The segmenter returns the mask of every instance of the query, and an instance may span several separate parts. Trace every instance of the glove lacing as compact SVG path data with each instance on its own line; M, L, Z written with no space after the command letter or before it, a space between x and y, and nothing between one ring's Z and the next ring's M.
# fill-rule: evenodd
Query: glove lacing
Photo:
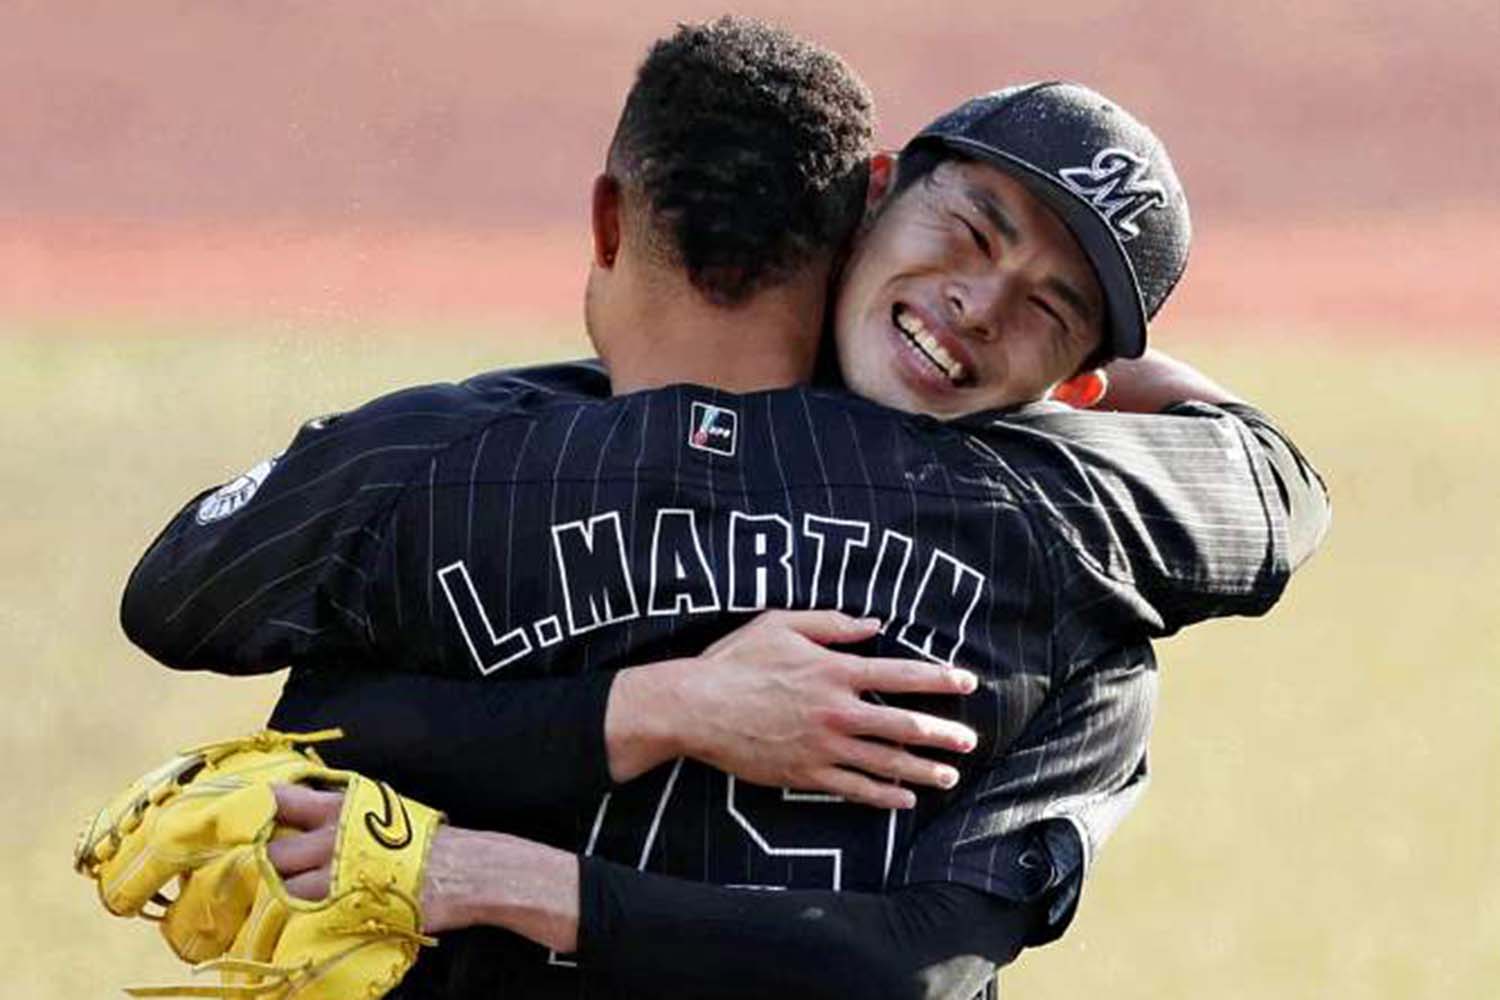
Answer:
M280 965L248 959L225 958L208 961L193 967L193 975L215 972L253 977L250 983L207 985L184 984L125 988L125 992L138 997L212 997L227 1000L254 1000L258 998L292 998L305 986L322 976L327 970L366 947L393 939L402 940L419 947L435 947L438 943L437 938L376 918L369 918L354 925L329 931L336 934L362 938L346 948L317 962L311 959L297 965ZM397 895L418 911L415 902L404 892L389 886L381 887L362 880L359 888L350 891L370 894L383 906L389 894ZM384 995L395 983L370 983L371 997Z

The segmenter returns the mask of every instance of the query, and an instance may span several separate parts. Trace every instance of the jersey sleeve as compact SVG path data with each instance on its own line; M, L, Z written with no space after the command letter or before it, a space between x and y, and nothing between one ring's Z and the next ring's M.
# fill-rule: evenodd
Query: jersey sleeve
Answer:
M1165 635L1211 616L1264 614L1279 598L1293 569L1306 559L1327 528L1329 508L1322 482L1294 446L1265 416L1249 407L1179 403L1158 414L1097 413L1043 405L1013 418L1010 425L1033 435L1012 467L1034 510L1059 544L1072 552L1064 601L1087 608L1106 633L1144 628L1148 634Z
M320 753L330 764L383 779L410 795L448 813L454 823L481 828L503 828L508 813L532 809L562 809L594 803L611 788L604 723L614 672L605 672L494 683L429 675L347 669L293 669L269 724L286 732L340 727L345 738L320 746Z
M926 818L891 873L900 883L953 882L1016 901L1046 901L1047 915L1032 944L1055 939L1066 928L1077 902L1076 883L1099 849L1143 794L1147 781L1146 752L1157 692L1156 662L1147 644L1122 648L1070 670L1015 742L983 766L966 768L963 782L930 818ZM1045 831L1045 841L1039 844L1016 835L1027 829Z
M681 881L589 858L581 868L580 955L584 976L632 996L690 996L713 1000L778 996L845 998L855 996L948 1000L967 1000L986 993L997 967L1007 964L1019 953L1034 923L1034 909L955 885L914 885L883 894L819 890L753 891Z
M469 394L457 386L434 386L394 393L350 413L312 420L301 428L285 452L226 485L203 492L186 504L157 537L131 575L122 599L121 622L130 640L170 667L240 674L274 671L294 660L347 658L370 648L364 582L381 539L370 526L427 456L447 442L465 417L455 404Z
M1286 520L1286 562L1293 572L1308 560L1323 540L1330 524L1332 511L1327 487L1321 477L1296 446L1259 410L1244 404L1225 403L1219 407L1238 418L1250 432L1264 455L1277 491L1276 496Z

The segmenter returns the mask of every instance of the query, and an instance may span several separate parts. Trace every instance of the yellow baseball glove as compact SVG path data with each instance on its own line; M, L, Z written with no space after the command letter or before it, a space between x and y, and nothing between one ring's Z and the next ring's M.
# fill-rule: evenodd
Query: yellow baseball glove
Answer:
M225 957L198 965L194 972L219 972L221 984L131 987L126 992L139 997L211 997L280 1000L373 1000L391 991L416 961L419 946L437 942L421 934L420 894L428 851L443 814L394 792L388 785L350 771L319 783L344 789L326 899L312 902L290 896L266 853L267 837L255 846L254 857L259 876L253 908Z
M74 868L96 881L101 901L112 914L157 920L171 949L185 961L198 962L221 955L231 945L252 908L261 876L255 861L254 846L276 834L273 783L317 782L342 774L328 768L308 745L340 737L338 729L308 734L284 734L271 731L185 750L138 780L93 817L81 833L75 851ZM163 895L163 889L175 879L178 887L175 901Z
M415 961L419 945L436 943L421 934L420 893L428 849L443 815L359 774L327 768L305 744L338 737L337 730L303 735L268 732L186 752L142 778L95 817L80 838L74 865L97 881L101 898L111 913L156 918L174 951L201 971L218 971L221 983L126 988L132 995L321 1000L377 999L395 986ZM265 849L279 833L272 784L296 782L344 791L326 899L314 903L289 896ZM166 900L159 890L175 876L180 886L176 900ZM146 913L153 899L165 911Z

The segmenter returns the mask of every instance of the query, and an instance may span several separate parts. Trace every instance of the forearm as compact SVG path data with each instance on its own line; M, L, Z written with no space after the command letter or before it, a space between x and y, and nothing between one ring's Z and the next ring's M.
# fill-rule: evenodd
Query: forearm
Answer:
M1242 402L1237 396L1192 366L1155 349L1148 349L1142 358L1112 361L1105 369L1109 384L1098 409L1135 413L1156 413L1172 403L1188 401L1209 403Z
M960 753L973 749L978 737L966 725L922 713L868 704L863 691L959 695L973 691L978 680L967 670L936 670L912 659L860 658L830 650L819 643L859 641L874 634L879 622L856 620L835 612L768 612L724 637L698 657L662 661L619 671L510 681L321 669L294 671L272 722L279 729L345 728L348 738L328 751L335 763L379 776L454 815L495 820L476 825L511 828L497 813L579 803L677 757L691 757L751 783L821 791L880 808L908 808L915 804L914 786L951 787L959 777L955 767L920 755L926 747Z
M626 782L688 751L690 705L683 680L695 660L668 660L620 671L503 682L329 669L293 671L272 714L271 727L291 732L340 726L346 737L325 747L324 756L335 765L380 777L436 807L474 819L511 811L593 802L614 784Z
M566 807L596 800L611 786L602 722L614 679L610 673L498 682L451 679L426 675L317 670L293 671L271 718L273 728L292 731L341 726L346 738L319 748L329 763L382 778L416 798L470 822L486 825L509 811Z
M1012 903L962 886L936 883L909 887L885 894L800 889L769 893L688 882L569 854L506 835L447 829L434 846L430 869L434 883L442 888L429 903L439 932L457 926L487 925L503 928L560 952L577 952L585 977L634 995L684 995L716 1000L784 995L810 998L851 996L968 999L1001 966L1018 954L1036 919L1035 904Z
M686 882L592 859L584 861L581 872L580 959L585 975L634 995L694 996L712 1000L746 1000L778 995L805 998L919 998L969 1000L997 970L1018 955L1037 918L1038 904L1015 903L959 885L932 882L881 893L816 890L757 891Z

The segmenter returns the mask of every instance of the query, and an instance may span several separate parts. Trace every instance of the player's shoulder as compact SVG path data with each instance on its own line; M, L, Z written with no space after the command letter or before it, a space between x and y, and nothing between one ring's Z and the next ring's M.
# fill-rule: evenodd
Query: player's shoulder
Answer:
M1268 418L1249 407L1192 402L1175 403L1156 413L1132 413L1076 408L1050 401L1041 401L1012 409L972 415L957 422L962 430L992 444L1004 443L1010 447L1029 447L1086 464L1100 459L1115 463L1147 450L1159 456L1199 451L1209 453L1239 449L1248 425L1257 422L1274 429Z
M353 460L396 479L420 456L436 454L487 428L513 419L521 422L538 419L553 408L597 404L600 391L607 397L608 381L597 364L581 362L488 372L457 382L443 382L404 387L383 394L349 410L321 415L304 422L280 460L288 468L303 468L309 476Z
M405 387L383 394L350 411L316 418L307 425L313 429L340 427L345 430L376 427L425 426L440 437L445 426L460 434L465 427L504 416L532 414L553 405L574 405L609 397L609 383L601 365L594 360L486 371L457 382L442 382Z
M598 400L610 397L611 387L608 375L601 361L591 358L489 371L472 376L461 383L461 387L479 399L509 398L518 393L530 393L542 400L549 398L560 402Z

